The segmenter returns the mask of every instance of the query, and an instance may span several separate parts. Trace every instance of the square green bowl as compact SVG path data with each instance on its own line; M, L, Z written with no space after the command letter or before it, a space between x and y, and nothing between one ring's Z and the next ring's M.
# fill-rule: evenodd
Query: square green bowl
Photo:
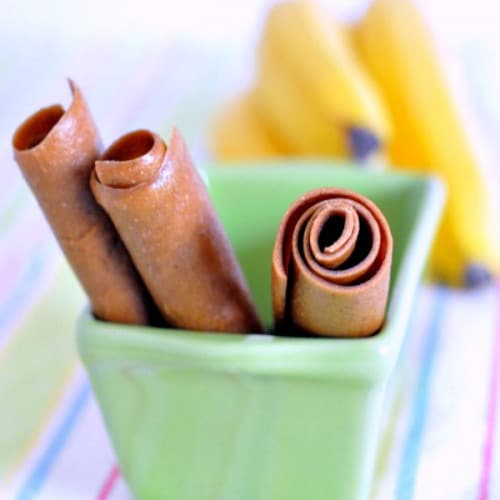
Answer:
M353 189L371 198L385 213L395 237L391 287L386 324L376 336L362 339L307 339L235 334L223 335L120 325L98 321L86 310L78 323L78 350L87 369L124 476L138 499L207 500L243 500L366 499L370 489L386 391L404 340L410 310L439 219L444 197L439 181L387 172L373 172L354 166L341 166L327 162L308 161L254 166L216 167L208 169L207 180L211 196L243 268L262 318L271 326L270 266L272 250L279 223L289 205L304 192L326 185Z

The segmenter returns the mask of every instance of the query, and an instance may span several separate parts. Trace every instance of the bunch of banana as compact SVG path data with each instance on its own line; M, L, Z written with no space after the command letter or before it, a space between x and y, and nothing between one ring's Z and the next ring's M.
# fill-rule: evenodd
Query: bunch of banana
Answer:
M425 22L412 0L375 0L364 17L352 30L352 42L382 94L391 116L395 131L388 151L392 165L439 174L447 185L448 201L433 252L433 269L438 278L455 285L476 286L500 270L500 252L498 222L498 213L476 150L466 130Z
M477 149L468 132L425 22L412 0L375 0L361 21L349 29L336 22L318 4L308 0L291 0L274 6L268 16L258 49L257 77L253 90L226 107L216 123L213 143L216 156L223 159L260 158L281 155L314 155L363 160L387 154L394 168L409 169L440 175L447 185L448 201L433 252L432 269L438 279L460 286L476 286L500 271L500 232L495 226L499 216Z
M246 95L237 103L224 110L215 126L214 145L215 153L219 158L250 157L253 150L255 157L267 156L269 137L278 154L327 156L364 160L379 156L390 136L391 131L387 114L375 88L351 46L348 31L341 25L332 21L331 16L317 3L307 0L294 0L275 5L269 13L259 46L257 76L250 100ZM228 149L225 133L234 138L239 128L253 131L247 136L243 136ZM265 146L261 150L261 133L254 130L260 125L266 136Z

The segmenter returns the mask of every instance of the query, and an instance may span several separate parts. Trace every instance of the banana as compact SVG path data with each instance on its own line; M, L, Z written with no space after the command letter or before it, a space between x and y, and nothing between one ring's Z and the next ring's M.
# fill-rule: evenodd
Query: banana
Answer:
M220 160L252 160L278 156L288 154L288 149L275 138L256 108L255 101L255 95L254 91L248 91L229 103L220 112L212 126L211 147L213 155Z
M432 39L423 18L412 0L375 0L359 23L352 28L352 39L360 58L365 64L381 91L389 110L394 126L394 135L388 149L391 162L411 169L439 174L447 185L448 201L433 251L431 263L436 277L453 285L475 286L485 281L500 269L500 249L495 221L498 216L478 154L462 120Z
M256 102L263 115L268 119L283 141L295 155L308 155L331 156L344 158L349 156L349 146L348 137L340 123L336 123L320 106L318 102L305 95L304 88L300 73L296 75L291 74L274 53L270 44L262 44L259 51L259 76L255 86Z
M318 4L308 0L293 0L275 5L270 11L264 29L258 51L258 76L256 86L256 101L259 107L283 142L291 149L292 153L300 155L323 155L363 159L381 148L390 137L391 129L387 114L374 86L351 47L348 34L341 25L332 22L329 15Z

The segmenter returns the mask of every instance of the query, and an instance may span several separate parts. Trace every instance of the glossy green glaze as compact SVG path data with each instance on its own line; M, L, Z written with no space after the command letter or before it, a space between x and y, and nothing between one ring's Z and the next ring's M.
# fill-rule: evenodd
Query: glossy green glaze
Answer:
M223 335L123 326L97 321L85 311L78 324L78 346L98 400L122 470L133 492L140 499L209 500L355 500L367 498L371 483L385 391L401 347L412 302L439 219L443 201L441 185L435 180L311 161L253 167L209 168L207 176L211 196L235 249L263 318L271 324L270 259L278 225L289 204L309 189L325 186L343 187L360 192L375 201L387 217L394 237L394 258L387 321L382 331L368 339L304 339L263 336Z

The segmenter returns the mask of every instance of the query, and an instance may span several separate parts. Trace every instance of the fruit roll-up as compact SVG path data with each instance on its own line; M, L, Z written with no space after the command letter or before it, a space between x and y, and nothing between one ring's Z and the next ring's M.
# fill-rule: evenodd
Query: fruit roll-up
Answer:
M70 79L69 83L73 97L72 102L66 112L59 104L41 109L19 126L13 137L14 156L26 180L38 201L65 255L89 297L94 314L101 319L115 322L135 324L149 324L149 312L146 290L109 218L95 200L90 190L89 182L94 163L102 149L99 134L80 89Z
M223 332L261 332L262 328L241 270L221 224L212 205L204 184L192 162L186 144L178 131L174 129L168 147L159 135L146 130L139 130L124 135L111 145L96 164L91 180L92 191L97 200L110 216L155 302L168 324L178 328L200 331Z
M389 288L392 253L392 238L389 226L383 214L375 204L363 196L343 189L323 188L308 192L293 203L286 213L281 223L273 251L272 270L272 284L273 306L277 332L282 334L345 337L365 337L377 332L383 324Z

